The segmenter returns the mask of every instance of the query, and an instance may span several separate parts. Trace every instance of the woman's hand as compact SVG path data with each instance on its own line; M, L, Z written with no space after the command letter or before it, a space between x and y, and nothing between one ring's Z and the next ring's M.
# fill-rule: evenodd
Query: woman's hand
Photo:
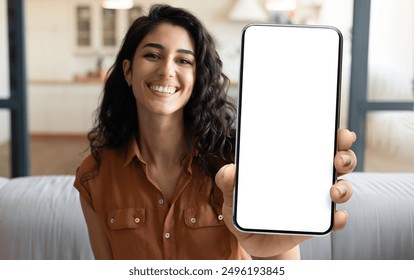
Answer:
M222 191L224 197L223 210L223 216L225 224L236 237L242 246L250 255L263 258L272 257L283 253L293 248L297 245L305 240L310 238L310 236L282 235L259 234L247 233L241 232L234 227L232 220L233 196L234 184L236 169L234 164L229 164L221 168L217 174L215 179L218 186ZM338 175L342 175L350 172L355 168L357 161L355 154L350 149L353 143L356 139L356 134L345 129L338 130L338 151L335 157L335 165ZM332 201L336 203L343 203L349 200L352 195L352 186L345 180L339 180L331 187L330 194ZM347 213L343 211L336 211L334 215L334 230L342 229L346 225Z

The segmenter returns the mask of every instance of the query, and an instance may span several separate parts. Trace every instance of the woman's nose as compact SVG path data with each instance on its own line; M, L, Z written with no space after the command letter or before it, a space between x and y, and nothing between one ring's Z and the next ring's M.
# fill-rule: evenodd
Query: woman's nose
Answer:
M173 77L175 74L175 68L174 61L165 59L162 63L161 62L157 72L158 76L163 77Z

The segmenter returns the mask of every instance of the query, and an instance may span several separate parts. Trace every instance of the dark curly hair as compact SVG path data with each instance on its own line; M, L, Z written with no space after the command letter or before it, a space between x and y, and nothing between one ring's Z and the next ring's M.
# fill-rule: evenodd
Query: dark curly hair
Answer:
M108 73L104 87L102 100L97 112L94 126L88 134L88 138L92 155L99 165L100 159L99 155L101 150L105 148L123 148L134 134L139 135L136 103L131 89L125 80L122 64L125 59L132 61L137 47L146 35L152 31L161 23L169 23L182 27L187 30L195 42L196 50L195 54L196 62L196 78L191 98L184 108L184 116L187 136L190 141L191 146L196 148L198 152L198 159L205 170L212 175L216 173L221 166L234 161L234 146L236 109L233 103L227 99L227 93L230 79L222 72L222 62L216 50L214 39L199 20L185 9L177 8L167 5L153 5L147 16L141 16L134 21L127 32L115 61Z

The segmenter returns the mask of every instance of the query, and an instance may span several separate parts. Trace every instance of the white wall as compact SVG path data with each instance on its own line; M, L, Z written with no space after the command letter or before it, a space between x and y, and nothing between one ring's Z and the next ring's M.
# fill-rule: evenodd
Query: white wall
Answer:
M100 18L100 1L94 0L26 0L27 60L28 80L69 81L77 74L83 74L95 67L98 56L103 54L105 58L104 63L106 69L110 67L118 48L109 49L100 47L101 31L97 22ZM195 13L205 24L217 39L220 50L223 54L223 58L226 71L231 78L237 78L238 73L237 62L241 29L245 24L228 22L226 15L230 8L232 1L213 0L205 1L179 0L165 1L172 5L184 7ZM97 32L93 33L91 48L77 48L75 43L76 25L75 11L78 4L87 4L91 6L93 19L92 28ZM138 5L142 6L146 12L153 3L157 3L160 1L146 0L137 0ZM119 43L120 43L127 27L118 23ZM126 11L116 11L121 14Z
M352 37L353 9L353 1L347 0L325 0L321 2L323 5L320 14L320 24L332 25L339 29L343 36L343 51L342 72L341 95L340 127L347 128L349 103L350 83L351 57L352 42L351 41Z
M73 15L71 1L65 0L26 0L26 48L27 76L28 80L68 80L72 78L73 68L73 41L74 28L72 22Z
M371 23L370 36L369 59L369 95L371 98L388 100L393 99L401 100L414 99L413 93L414 65L414 1L410 0L373 0L371 6Z
M7 19L6 0L0 0L0 63L0 98L4 99L9 97L9 86L8 51L7 25ZM10 117L9 110L0 109L0 144L6 142L10 139Z

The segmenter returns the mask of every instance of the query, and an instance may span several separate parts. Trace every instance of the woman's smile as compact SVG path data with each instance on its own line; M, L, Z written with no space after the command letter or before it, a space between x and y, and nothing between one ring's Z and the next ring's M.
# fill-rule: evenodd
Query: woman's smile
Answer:
M152 91L156 93L166 94L171 95L177 92L178 90L178 88L174 86L165 85L149 84L148 86L151 90Z

